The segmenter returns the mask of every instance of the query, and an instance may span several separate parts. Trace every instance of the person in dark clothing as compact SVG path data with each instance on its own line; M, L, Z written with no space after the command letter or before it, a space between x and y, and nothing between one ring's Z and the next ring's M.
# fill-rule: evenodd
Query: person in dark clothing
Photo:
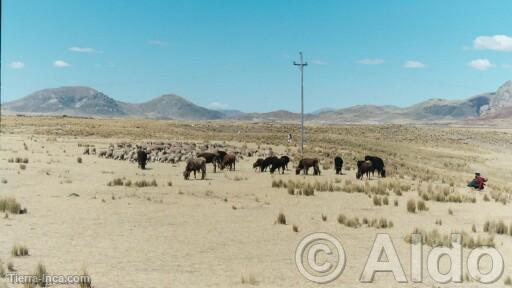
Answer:
M138 167L142 169L145 169L146 164L147 160L147 152L141 148L137 151L137 157Z

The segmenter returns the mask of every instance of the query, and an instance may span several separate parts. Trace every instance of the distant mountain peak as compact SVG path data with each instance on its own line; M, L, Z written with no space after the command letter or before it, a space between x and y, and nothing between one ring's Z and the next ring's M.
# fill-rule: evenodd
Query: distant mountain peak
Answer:
M64 86L60 87L40 90L18 100L2 104L2 112L13 112L18 113L85 116L106 117L135 117L157 119L199 120L231 119L235 120L266 121L298 121L300 114L281 109L265 113L246 113L236 110L215 110L199 106L180 96L173 93L167 93L143 103L133 104L115 100L101 92L86 86ZM461 100L448 100L440 98L433 98L405 108L389 105L358 105L340 109L325 108L306 114L306 120L324 123L423 123L463 121L471 119L482 119L512 118L512 81L506 81L496 92L485 93Z

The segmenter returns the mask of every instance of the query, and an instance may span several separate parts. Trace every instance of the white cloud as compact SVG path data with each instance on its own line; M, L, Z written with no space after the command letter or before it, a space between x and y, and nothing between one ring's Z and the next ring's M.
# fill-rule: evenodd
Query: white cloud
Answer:
M425 67L425 64L419 61L413 60L409 60L405 62L403 66L404 68L415 69L421 69Z
M372 59L370 58L364 58L366 59L362 59L356 62L359 64L368 65L379 65L384 63L384 60L379 58Z
M481 49L499 51L512 51L512 37L505 35L496 35L492 36L480 36L476 38L473 43L475 49Z
M9 64L9 67L13 69L20 69L24 68L25 64L23 62L19 61L14 61Z
M478 70L482 70L483 71L493 67L494 65L487 59L476 59L471 61L467 64L471 67Z
M506 69L512 69L512 64L503 64L502 67Z
M169 44L165 41L159 40L152 40L148 41L149 46L150 45L159 46L166 46Z
M91 53L96 52L96 50L92 48L88 47L76 47L76 46L68 49L69 51L83 53Z
M63 68L71 66L70 64L62 60L57 60L53 62L53 66L59 68Z
M329 63L327 61L319 60L312 60L311 63L317 65L328 65Z
M213 102L209 104L209 107L215 109L226 109L230 106L229 105L224 103L218 102Z

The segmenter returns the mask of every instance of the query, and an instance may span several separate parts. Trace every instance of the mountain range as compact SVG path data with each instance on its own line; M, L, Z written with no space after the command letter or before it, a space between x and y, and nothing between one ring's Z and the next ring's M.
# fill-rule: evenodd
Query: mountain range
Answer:
M199 106L175 94L169 94L163 95L146 102L137 104L118 101L90 87L76 86L46 89L34 92L20 99L2 104L1 109L3 114L56 115L61 115L112 118L123 118L127 117L136 118L190 120L215 120L228 119L244 121L297 121L301 114L280 110L264 113L246 113L236 110L214 110ZM507 81L494 92L485 93L461 100L430 99L408 107L365 105L361 105L338 109L326 108L305 115L305 121L320 123L373 123L377 124L390 123L440 123L463 122L467 121L475 123L494 122L504 119L508 121L512 120L512 81Z

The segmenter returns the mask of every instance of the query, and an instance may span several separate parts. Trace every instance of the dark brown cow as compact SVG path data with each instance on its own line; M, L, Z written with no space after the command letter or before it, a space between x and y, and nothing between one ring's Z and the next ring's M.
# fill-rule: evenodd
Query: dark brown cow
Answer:
M320 175L319 162L320 161L316 158L305 158L301 160L300 160L298 165L296 169L296 175L299 175L301 170L305 171L304 172L304 175L308 175L308 171L310 167L313 167L314 169L314 175Z
M361 180L366 173L367 179L370 179L370 173L371 173L373 168L372 163L371 161L357 161L357 164L358 170L356 174L356 178Z
M217 164L219 164L219 158L218 160L219 155L218 153L208 152L201 152L203 153L198 153L197 156L198 158L201 157L205 159L206 160L206 164L211 163L212 163L213 167L213 171L214 173L216 172Z
M186 180L188 180L191 173L192 172L194 172L194 178L196 178L196 172L201 170L202 176L201 180L202 179L204 179L206 174L206 162L205 158L200 157L198 158L191 158L187 160L187 162L185 170L183 173L185 181Z
M221 170L228 166L230 171L234 171L235 170L236 156L232 154L226 154L223 159L220 165Z

